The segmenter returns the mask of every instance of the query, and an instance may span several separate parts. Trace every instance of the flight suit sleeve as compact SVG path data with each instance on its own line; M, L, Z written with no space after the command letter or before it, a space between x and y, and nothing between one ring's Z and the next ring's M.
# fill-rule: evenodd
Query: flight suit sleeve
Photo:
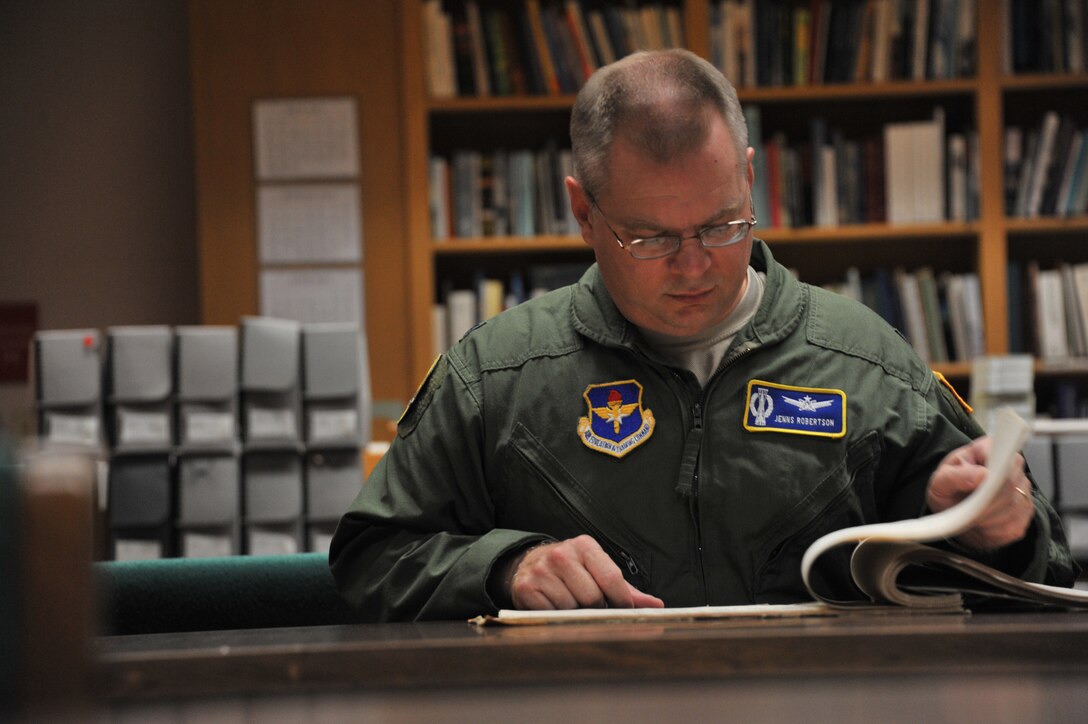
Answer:
M953 541L946 542L948 546L980 562L1028 581L1069 587L1076 580L1079 569L1069 550L1060 518L1052 506L1039 491L1032 478L1035 514L1024 539L996 551L983 552L967 548ZM960 431L965 437L964 442L985 433L963 400L943 378L937 377L925 397L928 410L926 425L930 450L915 455L916 459L932 461L928 466L920 468L928 486L928 477L947 453L958 447L955 431Z
M464 374L445 355L438 360L398 424L398 435L337 527L330 550L330 568L343 595L374 621L461 619L497 609L487 592L487 579L494 564L504 553L544 537L530 532L495 529L494 505L484 473L482 417L478 396Z

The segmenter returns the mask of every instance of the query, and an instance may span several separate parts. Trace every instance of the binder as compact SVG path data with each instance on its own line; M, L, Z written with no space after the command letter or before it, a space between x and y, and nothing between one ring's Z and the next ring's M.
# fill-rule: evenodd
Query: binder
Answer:
M1025 445L1022 451L1031 473L1039 489L1047 499L1056 503L1055 469L1054 464L1054 438L1049 435L1035 433Z
M108 522L111 535L111 557L117 560L169 557L173 555L173 495L170 457L164 454L139 455L134 454L114 458L110 463L108 495Z
M362 488L363 480L360 451L356 449L317 451L306 454L306 473L307 513L309 521L337 521L348 508Z
M360 396L362 385L362 342L358 326L346 323L304 324L302 331L303 394L305 418L305 442L308 447L360 447L362 440L362 414Z
M237 454L206 454L197 456L184 456L178 458L178 507L177 526L179 555L186 557L210 557L236 555L242 553L240 463Z
M241 381L243 441L246 449L301 449L300 425L301 399L299 379L301 326L298 322L262 317L246 317L241 322Z
M114 454L158 452L169 452L174 442L172 399L173 387L173 331L169 326L139 326L112 327L107 329L108 347L107 368L110 414L110 439Z
M35 332L32 344L33 370L38 435L44 442L76 446L99 450L104 444L102 418L102 364L99 333L94 328Z
M246 452L243 456L243 499L246 552L252 555L268 555L297 553L303 550L303 535L304 525L302 459L298 453L290 450L259 450Z
M239 434L237 416L238 378L238 337L236 328L221 326L181 326L176 328L177 374L177 395L179 452L236 451L238 446Z
M1055 437L1054 451L1058 504L1063 512L1082 510L1088 508L1088 481L1083 473L1088 467L1088 435L1062 435Z

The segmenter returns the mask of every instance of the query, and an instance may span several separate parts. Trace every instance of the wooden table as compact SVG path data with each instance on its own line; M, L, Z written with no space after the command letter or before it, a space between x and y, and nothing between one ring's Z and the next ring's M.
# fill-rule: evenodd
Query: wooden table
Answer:
M272 706L278 714L300 705L312 716L314 706L337 705L336 711L382 713L397 721L424 721L430 706L446 715L461 711L469 722L516 715L533 722L527 708L535 701L549 721L578 720L573 709L596 711L626 709L625 721L655 720L669 701L703 706L711 714L727 703L730 711L757 715L772 701L781 715L816 720L814 706L831 698L849 704L849 712L835 711L834 721L863 720L916 721L928 706L932 717L957 711L975 721L991 707L1003 722L1011 713L1026 721L1063 721L1067 713L1088 720L1088 613L1046 613L858 616L748 621L652 622L501 627L478 627L465 622L409 623L188 633L99 638L95 644L98 700L109 709L135 712L152 704L204 701L207 705L240 706L250 718L257 707Z

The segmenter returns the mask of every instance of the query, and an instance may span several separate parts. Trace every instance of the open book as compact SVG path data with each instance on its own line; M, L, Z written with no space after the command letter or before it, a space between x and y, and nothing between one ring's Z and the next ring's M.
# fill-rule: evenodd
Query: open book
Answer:
M474 619L481 623L549 623L569 621L660 619L685 620L711 618L835 616L847 610L885 611L961 611L963 594L997 597L1033 604L1088 608L1088 592L1027 582L982 564L963 555L925 544L955 537L970 528L1002 488L1005 479L1029 432L1027 424L1006 408L995 414L988 472L982 484L956 506L921 518L843 528L817 539L808 549L802 559L802 579L816 602L788 605L754 605L651 609L580 609L568 611L500 611L498 615ZM817 593L810 582L811 569L818 558L833 547L855 543L849 569L856 585L871 601L834 601Z

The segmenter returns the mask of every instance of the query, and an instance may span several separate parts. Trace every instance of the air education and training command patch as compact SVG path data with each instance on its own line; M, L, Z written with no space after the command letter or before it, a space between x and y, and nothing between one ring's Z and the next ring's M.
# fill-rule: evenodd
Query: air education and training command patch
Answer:
M846 432L846 393L841 390L782 385L754 379L749 381L743 428L753 432L775 432L836 438L842 438Z
M615 457L621 458L650 438L654 429L655 421L652 411L642 407L642 386L635 379L589 385L583 394L588 407L588 416L579 418L578 434L583 443L589 448Z

